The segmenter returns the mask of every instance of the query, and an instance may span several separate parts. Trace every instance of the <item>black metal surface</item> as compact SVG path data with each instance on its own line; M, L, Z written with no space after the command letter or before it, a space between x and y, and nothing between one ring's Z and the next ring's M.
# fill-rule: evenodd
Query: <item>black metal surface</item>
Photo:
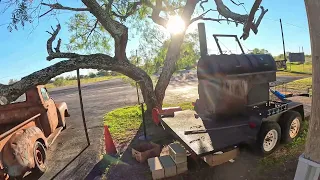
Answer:
M237 55L231 54L233 55L212 55L201 58L198 63L197 69L198 79L209 79L216 75L234 75L247 73L251 73L271 71L275 71L277 70L275 61L271 55L264 54L264 55L247 54Z
M83 123L86 137L88 145L90 145L90 142L88 134L86 122L85 117L83 104L82 95L81 88L80 77L80 73L78 68L77 71L77 81L78 89L80 104L81 111Z
M255 139L260 127L261 121L258 117L250 116L223 116L201 117L197 119L194 116L195 111L187 110L185 111L175 112L175 117L162 119L162 124L166 130L170 132L183 143L186 147L197 155L201 156L215 152L220 151L226 148L234 146L239 144L239 143L251 141ZM198 131L198 130L207 132L192 134L185 134L185 131ZM250 121L258 125L254 128L250 128L249 125Z
M207 43L206 36L205 27L204 23L198 23L198 31L199 35L200 51L201 57L203 57L207 55L208 55L207 47Z

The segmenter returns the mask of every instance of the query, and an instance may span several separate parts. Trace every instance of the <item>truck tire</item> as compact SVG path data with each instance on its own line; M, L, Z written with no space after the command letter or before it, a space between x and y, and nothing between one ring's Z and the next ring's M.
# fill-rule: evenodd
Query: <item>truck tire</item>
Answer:
M46 150L44 146L41 142L37 141L36 141L34 145L33 152L35 163L34 171L42 174L43 173L45 172L47 168L46 163Z
M281 129L279 124L275 122L266 122L262 124L258 135L258 145L260 150L263 155L268 155L272 153L275 150L279 143L281 138Z
M293 141L299 134L301 129L302 122L302 118L300 113L296 111L294 111L290 110L292 111L287 111L281 118L279 122L281 129L282 134L281 141L283 143L289 143Z

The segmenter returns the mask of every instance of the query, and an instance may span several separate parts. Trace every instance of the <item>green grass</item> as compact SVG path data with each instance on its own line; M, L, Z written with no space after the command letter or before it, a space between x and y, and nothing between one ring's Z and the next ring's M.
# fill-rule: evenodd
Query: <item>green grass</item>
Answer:
M263 169L273 167L277 165L279 165L283 163L287 160L294 158L298 158L298 156L302 153L304 149L304 145L306 141L308 129L308 121L303 121L301 131L299 137L298 137L291 142L291 143L284 145L276 151L270 155L263 158L259 162L261 167L259 168Z
M104 124L109 126L108 127L113 139L119 143L126 141L130 138L130 136L134 135L139 128L142 121L142 117L141 110L140 106L136 105L137 106L130 106L116 109L106 114L103 119L104 119Z
M102 76L104 77L88 78L79 80L81 81L81 84L84 84L97 82L104 81L108 80L115 79L123 77L124 76ZM44 86L48 89L52 89L51 88L67 86L75 85L77 84L77 80L64 80L62 84L60 86L56 86L52 83L47 84Z
M293 81L286 84L286 85L288 89L301 90L305 91L307 88L311 88L312 84L312 79L310 76L309 78L305 78Z
M287 69L286 71L295 73L299 73L312 74L312 64L310 63L301 64L295 63L287 63Z
M296 73L285 71L277 71L276 74L278 76L288 76L299 77L310 76L306 74Z
M133 106L129 106L121 108L116 109L106 114L105 115L103 119L105 125L108 125L109 129L110 132L114 140L118 143L122 143L127 141L132 138L140 127L142 120L141 108L137 105ZM183 102L185 103L175 104L164 104L163 107L174 107L179 106L184 110L189 109L193 109L193 107L191 102Z

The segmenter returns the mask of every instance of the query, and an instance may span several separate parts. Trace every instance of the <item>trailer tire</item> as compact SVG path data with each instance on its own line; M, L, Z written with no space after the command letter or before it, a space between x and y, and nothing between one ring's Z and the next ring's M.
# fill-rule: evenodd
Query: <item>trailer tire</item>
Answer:
M302 120L301 114L299 112L290 110L292 111L287 111L281 118L279 122L281 129L282 134L281 141L283 143L289 143L293 141L299 134L301 130Z
M266 122L261 125L260 131L258 135L258 145L260 150L263 155L268 155L272 153L277 147L280 141L281 137L281 129L279 124L275 122Z
M41 142L37 141L36 141L34 145L33 152L35 164L34 171L42 174L43 173L45 172L47 168L46 163L46 150L44 146Z

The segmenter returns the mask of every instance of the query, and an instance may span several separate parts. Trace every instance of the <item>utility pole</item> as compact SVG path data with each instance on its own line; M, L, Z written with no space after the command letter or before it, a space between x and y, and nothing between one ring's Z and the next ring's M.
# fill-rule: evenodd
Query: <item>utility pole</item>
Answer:
M281 18L280 20L280 24L282 37L283 49L283 51L285 63L287 62L286 55L285 46L284 37L282 23ZM290 65L290 72L291 70L291 63ZM285 68L286 70L286 65Z

